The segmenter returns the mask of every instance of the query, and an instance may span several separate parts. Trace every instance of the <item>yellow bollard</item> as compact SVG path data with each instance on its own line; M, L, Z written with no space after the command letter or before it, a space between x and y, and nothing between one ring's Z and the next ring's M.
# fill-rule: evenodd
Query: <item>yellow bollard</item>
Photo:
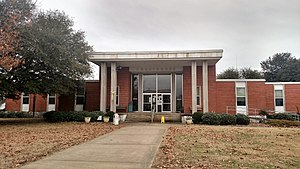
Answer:
M161 123L165 123L165 119L164 116L161 116Z

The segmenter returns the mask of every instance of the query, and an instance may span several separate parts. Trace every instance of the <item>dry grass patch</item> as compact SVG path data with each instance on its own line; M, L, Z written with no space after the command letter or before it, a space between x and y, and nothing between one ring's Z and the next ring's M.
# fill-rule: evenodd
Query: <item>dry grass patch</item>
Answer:
M215 126L199 126L180 126L170 127L163 141L155 161L153 167L158 168L300 168L300 128L284 128L250 127Z
M49 123L13 124L0 125L0 168L2 169L13 168L17 168L25 164L36 160L58 151L65 149L69 147L92 139L104 134L111 132L116 129L121 128L122 126L114 126L110 124L98 123L91 123L87 124L83 123L73 123L70 122L66 123Z

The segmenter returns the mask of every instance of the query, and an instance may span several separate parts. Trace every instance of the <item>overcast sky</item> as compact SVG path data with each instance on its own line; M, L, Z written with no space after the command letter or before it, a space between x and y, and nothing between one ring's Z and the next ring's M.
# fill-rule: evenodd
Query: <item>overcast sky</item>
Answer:
M75 24L75 29L80 29L86 32L88 43L93 46L95 51L133 51L166 50L180 50L223 49L224 53L223 57L217 64L217 71L218 73L229 67L250 67L260 70L260 62L279 52L289 52L298 58L300 57L300 0L186 0L39 0L38 4L40 8L45 10L54 9L62 10L74 20ZM97 71L94 79L98 79Z

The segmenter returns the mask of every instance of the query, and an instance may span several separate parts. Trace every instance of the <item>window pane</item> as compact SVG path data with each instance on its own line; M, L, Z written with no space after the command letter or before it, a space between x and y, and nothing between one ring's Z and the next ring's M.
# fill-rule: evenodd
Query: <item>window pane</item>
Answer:
M237 106L246 106L246 101L245 97L237 97Z
M201 97L197 96L197 105L200 106L200 98Z
M27 96L24 97L23 95L23 104L29 104L29 97Z
M171 76L169 75L157 75L158 79L158 93L171 93Z
M171 98L170 95L164 95L163 98L163 103L170 103L171 102Z
M55 97L50 97L49 95L49 104L55 104Z
M245 88L243 87L237 87L237 96L246 96L245 93Z
M170 104L163 104L163 111L171 111L171 107Z
M146 93L156 93L156 75L144 75L143 78L143 92Z
M275 90L275 97L278 98L283 98L283 91L281 90Z
M181 112L183 111L182 108L182 74L176 74L176 110L177 112Z
M77 96L76 99L76 104L79 105L79 104L83 105L84 103L84 97L80 96Z
M201 87L197 86L197 96L201 95L200 94L200 88Z
M276 106L283 106L283 99L281 98L276 98L275 101Z

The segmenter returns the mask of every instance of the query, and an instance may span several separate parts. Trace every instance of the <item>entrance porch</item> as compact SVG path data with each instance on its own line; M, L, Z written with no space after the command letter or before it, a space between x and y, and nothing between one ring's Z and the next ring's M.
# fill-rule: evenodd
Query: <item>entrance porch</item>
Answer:
M106 107L110 107L110 111L116 112L118 106L127 107L127 112L142 112L147 113L151 112L162 113L180 112L193 113L200 109L204 112L209 112L208 95L208 70L209 66L215 66L216 62L222 57L222 50L200 50L195 51L181 51L159 52L96 52L90 54L90 61L100 66L100 110L106 113Z

